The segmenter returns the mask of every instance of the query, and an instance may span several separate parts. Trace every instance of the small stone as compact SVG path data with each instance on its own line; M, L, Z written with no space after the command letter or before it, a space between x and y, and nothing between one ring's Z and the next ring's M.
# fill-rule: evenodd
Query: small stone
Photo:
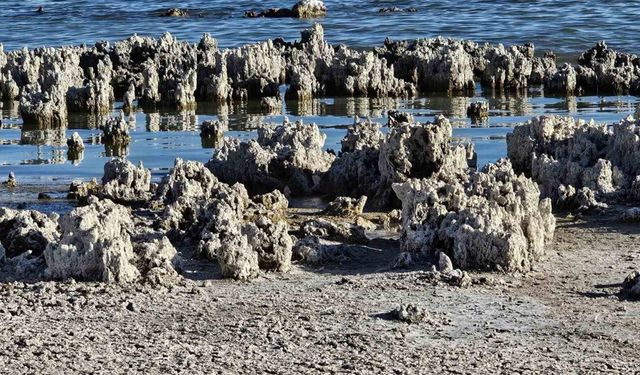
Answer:
M438 271L442 272L443 273L447 273L453 271L453 264L450 258L444 252L440 252L439 256L438 265Z
M132 312L137 312L139 311L136 305L132 302L128 302L126 306L126 309Z
M18 184L14 172L10 172L8 176L8 177L7 181L2 184L9 188L13 188L17 187Z
M397 320L411 324L415 324L424 322L429 320L429 314L425 309L418 306L411 304L406 305L401 305L395 308L391 313L391 317L396 320Z
M42 192L38 194L38 200L52 200L52 196L46 193Z

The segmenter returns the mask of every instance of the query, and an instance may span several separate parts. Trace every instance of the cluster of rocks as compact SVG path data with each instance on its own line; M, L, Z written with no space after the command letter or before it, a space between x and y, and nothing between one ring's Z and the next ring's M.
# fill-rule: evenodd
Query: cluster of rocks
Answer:
M396 77L415 84L422 91L473 92L477 80L487 89L522 90L533 85L543 85L546 91L564 94L601 93L640 93L640 59L635 55L622 53L608 48L605 42L601 42L581 55L576 66L566 63L558 67L555 54L549 51L542 56L536 56L534 45L530 43L508 47L501 45L480 44L469 41L450 39L440 37L429 39L420 39L408 41L385 41L384 47L376 48L376 53L394 65Z
M136 229L130 210L111 201L90 197L86 206L78 208L61 217L55 214L48 216L33 210L20 210L0 209L0 224L2 231L0 238L2 257L6 259L8 266L13 268L13 277L25 277L25 273L30 272L34 278L43 277L57 279L75 278L81 280L127 283L138 281L149 281L155 284L176 282L179 278L173 266L177 258L175 249L165 238L143 240L138 238L134 246L131 236ZM10 269L4 276L11 275ZM140 247L145 251L135 251ZM153 279L146 278L153 275Z
M452 125L444 116L437 116L434 123L413 123L410 116L390 113L391 130L384 136L380 130L380 125L368 121L358 122L350 128L342 142L342 151L324 177L322 183L325 191L333 195L354 197L367 196L372 207L383 208L393 204L395 198L391 188L392 184L406 181L411 178L427 177L444 168L457 167L462 168L475 167L476 157L472 144L452 144Z
M553 237L555 222L550 199L540 199L540 192L535 182L523 175L517 175L508 160L502 160L494 164L489 164L477 173L454 168L442 170L428 178L412 179L406 182L394 184L393 188L403 204L403 221L402 244L404 250L433 258L443 252L450 257L454 265L463 269L496 269L510 271L528 271L534 262L543 257Z
M309 195L317 192L322 175L330 168L335 156L323 150L326 137L315 124L306 125L299 121L292 123L286 119L281 126L264 126L258 130L258 139L242 142L233 138L225 138L221 147L215 150L212 159L207 163L207 167L221 180L228 183L234 183L239 182L245 184L252 194L261 194L277 189L287 194L300 195Z
M74 181L71 184L66 198L76 200L84 205L90 197L96 197L100 199L107 199L120 204L137 207L146 205L154 193L156 186L151 183L151 172L143 166L141 161L137 167L132 163L124 158L119 157L115 157L104 164L104 173L100 183L94 179L88 182Z
M516 127L507 137L508 155L512 162L515 170L533 178L539 185L543 196L552 198L558 208L585 209L604 207L602 202L630 200L634 201L640 198L640 165L637 161L640 150L638 113L612 125L598 124L568 117L548 116L536 117L524 125Z
M252 194L260 194L276 189L295 196L324 195L331 197L345 197L331 208L339 216L343 215L339 210L353 210L355 205L363 206L368 201L371 207L386 208L395 201L391 185L415 177L426 177L443 168L455 167L466 168L475 166L476 158L472 145L452 144L452 125L445 117L439 115L434 123L409 123L410 116L396 117L394 127L384 136L380 130L380 125L367 121L356 121L342 141L342 149L338 157L323 149L326 136L314 124L306 125L299 121L293 124L287 120L280 126L268 125L258 129L258 139L244 142L226 137L206 166L221 180L227 183L244 183ZM363 199L357 203L347 198Z
M475 82L479 81L487 88L521 90L541 83L547 90L565 93L596 92L640 92L640 58L612 50L603 42L582 54L576 66L568 64L558 67L554 53L536 56L533 44L508 47L442 38L424 39L409 41L385 41L384 46L371 51L361 51L342 46L332 46L325 41L322 27L316 24L312 29L303 31L299 42L289 42L279 39L231 49L219 49L216 40L206 33L198 44L182 43L168 33L157 39L135 35L125 40L112 43L99 42L92 46L26 49L7 52L0 49L0 99L17 100L24 123L46 128L65 126L69 112L78 111L100 114L108 113L116 98L123 98L124 110L130 110L136 100L142 106L162 105L179 109L193 108L197 100L222 102L238 99L278 98L281 84L290 85L285 97L302 100L322 96L410 97L421 91L469 92L475 90ZM324 14L326 9L320 0L304 0L285 12L295 17L312 17ZM255 16L281 15L279 10ZM183 16L185 12L173 10L167 14Z
M291 9L283 8L273 8L262 11L245 11L245 17L250 18L258 18L262 17L271 18L317 18L326 16L327 12L327 8L321 0L301 0L294 5Z
M285 211L288 205L287 199L280 192L272 192L251 200L244 186L237 183L231 186L221 182L201 163L178 159L171 173L164 178L159 187L155 199L164 209L160 222L162 227L171 232L173 238L189 239L196 243L200 253L219 263L223 276L243 280L247 280L256 277L260 269L283 272L288 271L291 266L293 240L288 233L288 224L285 218Z

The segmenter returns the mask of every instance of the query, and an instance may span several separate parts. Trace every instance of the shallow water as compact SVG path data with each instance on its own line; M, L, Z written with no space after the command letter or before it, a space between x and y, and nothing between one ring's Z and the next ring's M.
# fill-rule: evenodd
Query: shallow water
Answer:
M203 144L199 134L199 124L205 120L221 118L230 120L231 130L225 135L246 138L256 136L250 129L263 122L281 123L285 115L291 119L317 123L327 135L326 149L339 149L346 126L353 123L353 116L368 117L380 123L386 122L386 111L396 108L413 113L417 121L429 121L437 114L446 114L455 125L454 135L458 141L471 141L475 143L480 166L506 156L505 135L516 125L540 114L568 115L610 123L630 114L638 101L637 97L547 97L534 89L526 96L486 96L479 87L474 97L425 97L411 100L326 98L314 100L311 104L285 103L281 113L264 113L256 102L224 106L200 103L195 111L178 113L172 111L148 113L139 110L129 120L132 131L132 144L124 152L133 163L143 162L157 180L169 170L176 157L205 162L211 157L213 144ZM441 35L482 41L512 43L534 42L539 49L553 49L571 59L598 40L608 39L615 48L634 51L639 30L632 16L640 12L640 2L613 1L465 1L355 1L341 2L328 0L329 16L319 20L325 27L326 38L332 43L344 43L356 47L368 47L381 44L385 37L400 39ZM59 0L55 1L4 1L0 7L0 40L7 49L68 44L91 43L97 40L121 40L134 33L157 36L168 30L183 39L197 41L204 32L212 33L222 47L236 46L276 37L295 38L315 21L288 19L245 19L242 14L246 10L292 5L278 1L239 1L233 2L193 0L179 2L140 0L136 1L106 0L101 2ZM101 178L104 164L115 152L91 140L101 133L94 128L98 119L71 113L69 129L61 131L24 128L18 114L17 103L1 103L0 130L0 180L13 170L26 188L8 192L0 186L0 205L36 200L35 191L49 191L57 193L73 179ZM489 101L491 118L482 124L474 124L465 116L468 103L478 100ZM77 130L88 145L81 161L67 161L66 139ZM190 9L194 16L187 18L158 18L158 11L177 6ZM418 13L378 14L378 8L392 6L418 8ZM45 14L37 14L34 9L44 5ZM116 103L113 114L118 115L120 103Z
M612 123L632 113L638 99L630 96L612 97L570 97L516 96L482 97L428 97L411 100L357 99L319 99L301 108L294 102L286 102L281 113L263 113L255 102L231 106L200 105L196 111L144 113L141 109L128 118L131 128L132 141L127 150L123 150L134 163L143 162L146 167L151 169L155 180L168 172L176 157L206 162L211 156L213 144L203 144L199 131L199 125L203 120L228 119L231 130L224 135L245 138L255 137L254 128L261 123L281 123L285 115L291 120L317 123L327 136L325 148L338 150L347 126L353 124L353 116L368 117L377 122L386 123L386 110L397 108L412 113L417 121L431 121L436 114L443 114L450 118L454 127L455 140L475 142L480 166L506 156L506 135L515 125L525 122L533 116L544 114L570 115L599 122ZM115 152L92 140L101 133L94 127L95 119L77 115L72 118L66 131L28 129L23 127L17 113L17 103L3 103L2 124L0 128L0 176L5 176L11 171L15 172L20 182L32 185L64 185L75 179L98 178L102 176L104 164ZM490 105L490 118L483 123L475 124L465 115L469 102L486 99ZM67 159L66 139L76 130L87 144L82 160L74 162ZM117 115L120 103L116 103L113 115Z
M327 38L332 43L344 43L352 46L367 47L381 44L386 37L401 39L436 36L437 35L498 43L521 43L531 41L541 50L552 49L559 53L573 55L590 47L599 40L607 40L611 46L631 52L637 52L638 23L637 16L640 12L640 2L619 0L515 0L471 0L391 1L361 0L347 1L325 0L330 16L319 21L325 28ZM146 0L105 0L101 1L79 0L11 0L0 2L0 41L9 49L67 44L93 43L97 40L115 40L124 38L134 33L157 36L166 31L188 40L197 41L205 31L218 39L221 46L235 46L275 37L298 38L300 31L316 21L288 19L243 19L244 11L265 9L272 7L291 7L296 0L239 1L201 0L168 1ZM194 16L187 18L158 17L159 12L172 7L189 8ZM402 8L415 7L418 13L378 14L378 8L395 6ZM41 4L46 11L41 14L34 12Z

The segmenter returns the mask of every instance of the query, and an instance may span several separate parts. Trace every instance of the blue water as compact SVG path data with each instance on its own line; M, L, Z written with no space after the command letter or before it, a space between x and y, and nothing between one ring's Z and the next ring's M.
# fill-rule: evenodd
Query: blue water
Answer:
M375 1L358 0L352 1L326 0L329 16L317 21L322 22L329 42L364 47L382 44L385 38L403 39L441 35L497 43L513 43L534 42L539 50L554 49L557 53L574 55L590 47L599 40L607 40L611 46L631 52L637 52L640 29L637 18L640 13L640 1L604 0L487 0ZM274 37L299 38L299 32L315 21L288 19L243 19L244 11L278 7L291 7L296 0L238 1L198 0L175 1L139 0L86 0L24 1L4 0L0 4L0 42L4 43L6 49L88 43L98 40L115 40L124 38L134 33L157 36L166 31L188 40L197 41L204 32L211 33L223 47L234 46ZM173 7L188 8L193 15L188 18L172 18L158 17L159 11ZM393 7L417 7L418 13L378 14L378 8ZM35 12L38 6L43 6L45 11L42 15Z
M640 1L479 1L325 1L330 16L315 21L290 19L244 19L243 11L293 5L277 1L126 1L122 0L86 1L29 1L4 1L0 3L0 40L8 50L24 47L55 46L125 38L134 33L157 36L168 30L180 38L196 42L205 31L217 38L220 46L230 47L277 37L296 39L301 31L317 21L324 25L326 38L332 43L344 43L353 47L369 47L382 44L385 38L410 39L440 35L497 43L515 43L534 42L539 50L553 49L567 58L573 58L599 40L606 39L612 47L632 52L638 49ZM231 128L227 135L248 138L256 136L250 129L260 122L282 122L284 116L318 124L327 135L326 148L338 149L347 125L351 125L354 116L367 117L384 124L386 110L399 109L411 112L418 121L429 121L437 114L446 114L455 125L455 140L475 142L480 166L506 156L505 136L516 125L540 114L568 115L610 123L630 114L639 99L635 97L547 97L535 91L527 96L486 96L478 89L474 97L425 97L407 101L391 100L328 98L314 100L312 104L300 109L295 102L287 102L282 113L263 113L258 103L247 103L218 108L212 105L199 105L196 111L177 113L135 113L132 119L132 142L128 149L128 158L135 163L141 161L152 171L155 181L167 172L176 157L206 162L213 152L209 145L203 145L199 133L199 123L208 119L228 118ZM103 145L90 143L91 138L101 133L95 127L95 119L74 115L70 120L69 128L58 133L57 137L44 137L43 132L23 128L15 103L0 103L0 181L10 172L15 172L20 182L30 187L10 193L0 186L0 205L32 199L42 190L60 193L69 182L75 179L100 178L109 154ZM77 130L88 145L80 163L67 160L65 139ZM489 101L491 118L482 124L473 124L466 116L467 104L479 100ZM169 7L188 8L193 16L186 18L158 18L158 13ZM418 13L378 14L378 8L392 6L418 8ZM35 13L38 6L44 6L44 14ZM113 115L120 111L116 102Z

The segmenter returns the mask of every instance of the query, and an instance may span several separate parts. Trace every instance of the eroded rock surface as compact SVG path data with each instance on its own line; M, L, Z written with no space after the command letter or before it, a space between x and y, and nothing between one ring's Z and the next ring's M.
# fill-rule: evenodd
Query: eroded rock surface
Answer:
M568 117L543 116L534 118L524 125L516 127L513 132L507 136L508 153L516 171L525 173L539 183L543 196L550 197L561 206L584 206L584 204L575 204L574 196L579 193L583 202L593 201L592 206L598 206L596 201L607 200L619 201L625 197L634 199L634 182L640 173L640 164L636 162L636 155L640 155L640 143L638 121L632 115L611 126L578 120Z
M134 252L130 234L134 225L129 210L108 200L99 200L94 197L89 199L89 205L77 208L60 219L61 236L60 240L49 244L44 252L44 256L47 263L46 276L57 279L75 278L85 280L121 283L134 282L141 275L134 264Z
M362 214L367 200L367 196L361 196L360 198L338 197L334 201L330 202L326 209L324 210L324 214L331 216L344 217L350 217L354 218L357 216Z
M121 202L147 202L151 196L151 172L141 164L137 167L127 160L122 158L115 158L105 164L104 169L104 174L102 180L102 192L103 196L114 201Z
M57 241L59 237L57 217L51 217L37 211L31 210L15 210L7 208L0 208L0 243L3 248L3 255L7 257L14 257L29 251L35 256L41 255L48 245Z
M207 165L219 179L228 183L234 183L239 182L245 184L253 194L264 193L276 189L297 195L307 195L316 190L322 176L330 167L335 157L323 150L326 135L322 134L316 124L306 125L300 121L293 123L286 120L281 126L266 126L258 130L258 139L242 142L232 139L226 139L222 147L214 151L213 157Z
M230 186L221 182L201 163L178 159L170 174L164 178L159 187L156 199L165 206L162 221L163 226L174 231L179 236L189 238L198 245L199 252L219 263L223 276L243 280L247 280L256 277L260 269L284 272L289 271L293 241L288 234L288 225L282 214L282 208L287 206L286 198L280 193L276 192L259 197L255 201L251 201L245 188L240 183Z
M454 174L442 173L426 179L414 179L393 185L394 190L403 203L403 232L402 237L403 249L431 256L443 251L450 256L454 266L464 269L502 269L508 271L528 271L533 263L544 257L554 233L555 219L551 212L551 201L547 199L540 200L540 193L535 182L525 176L516 174L508 160L502 160L497 163L487 165L481 172Z

